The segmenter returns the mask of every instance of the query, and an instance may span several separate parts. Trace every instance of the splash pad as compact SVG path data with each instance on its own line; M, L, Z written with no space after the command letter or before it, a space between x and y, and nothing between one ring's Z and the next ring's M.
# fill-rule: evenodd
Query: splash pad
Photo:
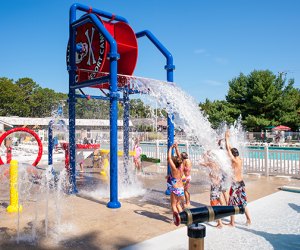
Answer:
M194 101L174 84L172 84L174 67L172 55L155 37L150 31L144 31L134 34L125 18L77 4L71 7L70 16L70 39L68 55L69 85L69 126L70 170L62 173L56 190L48 188L56 185L50 166L46 169L46 173L39 182L44 184L34 186L34 181L29 182L40 192L37 194L46 196L45 204L36 204L36 211L46 211L44 227L46 236L48 235L51 222L50 218L51 198L56 202L51 206L55 207L54 219L51 226L63 228L61 222L64 215L69 219L74 207L80 207L82 203L86 205L86 201L79 200L77 196L65 196L62 203L61 192L67 190L73 193L78 193L76 174L75 109L76 98L92 98L110 101L110 148L106 153L110 155L109 190L110 194L107 206L111 208L119 208L121 205L119 201L119 183L118 179L120 170L127 176L128 164L130 154L129 147L129 95L134 94L146 94L154 98L168 112L168 147L174 143L174 125L184 128L190 136L194 136L195 141L209 145L215 140L207 137L208 132L214 134L207 121L197 112L198 108ZM167 62L165 69L167 73L167 82L129 76L125 74L132 74L136 63L137 47L134 40L145 36L161 51ZM124 167L119 170L117 130L118 102L122 102L124 107L123 123L124 131L124 156L123 161ZM169 203L159 188L151 183L151 191L140 200L135 200L136 203L143 202L148 205L152 203L157 204L161 202L164 206L169 207ZM98 212L99 200L94 208L90 207L80 214L73 215L74 222L83 214L94 214ZM98 88L101 95L97 96L88 96L82 91L86 87ZM197 118L193 119L186 114L186 106L178 106L178 99L182 99L187 103L187 107L192 110ZM126 57L128 51L133 51L130 57L130 68L127 68L125 61L120 61ZM115 215L121 221L126 222L126 213L121 216ZM79 10L86 13L78 19L75 14ZM101 226L109 225L109 221L101 218ZM127 30L124 37L119 37L123 28ZM131 37L129 42L125 43L122 39L126 39L128 33ZM80 91L81 95L75 93L76 88ZM37 196L36 201L44 200ZM136 209L137 213L143 214L143 212ZM133 215L130 220L136 220ZM100 54L106 55L101 59ZM203 130L199 130L199 123ZM67 212L63 214L65 207ZM95 195L99 198L99 193ZM107 21L101 19L109 19Z

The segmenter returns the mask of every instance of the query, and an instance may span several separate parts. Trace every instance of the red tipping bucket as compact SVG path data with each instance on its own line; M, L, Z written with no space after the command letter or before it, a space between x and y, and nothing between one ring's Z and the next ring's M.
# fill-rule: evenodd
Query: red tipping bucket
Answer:
M92 23L87 23L75 29L77 33L76 38L76 45L80 44L83 49L83 53L76 53L76 64L77 68L76 83L80 83L84 81L96 78L101 76L103 72L109 72L110 62L107 56L110 50L109 44L105 39L102 33L100 33ZM109 32L117 42L118 53L120 54L120 58L118 61L118 74L132 75L136 65L138 52L137 41L135 34L129 25L123 22L115 22L115 23L104 21L99 18ZM101 88L109 88L109 84L102 84ZM100 86L93 86L99 88Z

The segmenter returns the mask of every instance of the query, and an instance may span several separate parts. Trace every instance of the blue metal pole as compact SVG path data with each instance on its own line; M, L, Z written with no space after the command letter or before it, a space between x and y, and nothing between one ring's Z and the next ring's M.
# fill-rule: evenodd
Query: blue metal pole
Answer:
M110 51L109 55L110 61L110 201L107 205L107 207L112 208L120 208L121 204L118 200L118 140L117 136L118 130L117 126L118 116L118 99L119 97L117 85L117 62L119 55L117 52L117 44L115 40L110 41Z
M112 19L112 18L117 21L121 21L127 23L128 23L127 19L124 18L124 17L100 10L92 8L88 6L83 5L78 3L76 3L71 6L70 11L72 14L72 19L76 20L76 10L78 10L90 13L94 13L103 17L110 19Z
M167 81L169 82L173 82L173 72L175 68L174 64L173 63L173 59L172 55L160 42L149 30L145 30L140 32L136 33L136 37L139 38L145 36L156 46L161 53L165 56L167 64L166 64L165 68L167 72ZM168 150L174 142L174 124L172 121L173 116L172 114L168 114L167 122L168 124ZM167 172L168 176L171 173L170 166L168 163L168 168ZM168 189L164 192L168 195L170 194L169 190Z
M128 175L129 159L129 126L130 112L130 108L129 91L128 87L125 87L123 93L123 106L124 110L123 121L123 128L124 130L123 135L124 155L124 162L125 178L128 179L124 181L128 181L129 177Z
M52 165L53 163L53 131L52 126L53 122L52 119L49 123L48 128L48 165Z
M121 204L118 200L118 136L117 138L118 128L117 124L118 118L118 100L119 98L117 82L117 60L119 59L119 55L117 52L117 43L96 16L95 14L89 14L88 16L91 20L97 27L104 36L108 42L110 46L110 51L108 55L110 62L110 90L109 94L110 100L110 201L108 202L107 207L112 208L120 208Z
M168 126L168 149L173 145L174 141L174 124L172 120L173 118L173 114L168 114L167 122ZM174 68L172 67L168 68L169 63L165 67L165 68L167 71L167 81L169 82L173 82L173 72ZM167 172L169 176L171 173L170 166L168 163L168 168ZM167 189L166 194L169 194L169 192Z
M76 63L75 59L76 47L76 33L75 28L72 27L72 23L76 20L76 13L71 6L70 13L69 33L70 49L70 58L68 70L69 72L69 92L68 97L69 97L68 101L69 105L69 137L70 169L69 178L71 186L69 192L72 194L78 193L76 185L76 148L75 133L76 109L75 105L76 105L75 89L71 87L75 86Z
M85 19L90 19L91 22L95 24L95 25L103 35L108 42L110 46L110 53L107 55L110 61L110 73L109 77L110 87L110 91L109 95L110 101L110 202L106 205L110 208L117 208L121 207L121 203L118 200L118 142L117 134L118 132L117 128L118 114L118 100L119 98L117 82L117 60L119 59L119 55L117 52L117 43L95 14L89 14L82 20L84 23ZM75 39L74 30L70 29L70 66L69 74L70 78L69 91L69 99L71 100L75 99L75 70L72 70L72 68L75 64L75 54L74 52L76 48L75 43ZM69 109L70 117L75 117L75 104L73 108L73 106L69 103ZM75 17L76 7L71 8L70 20ZM75 119L72 123L74 126L74 137L73 139L75 143ZM74 158L75 156L75 144L74 146ZM71 156L72 156L70 151L70 160L72 160ZM70 137L70 145L71 143L71 135ZM71 120L70 125L71 127Z

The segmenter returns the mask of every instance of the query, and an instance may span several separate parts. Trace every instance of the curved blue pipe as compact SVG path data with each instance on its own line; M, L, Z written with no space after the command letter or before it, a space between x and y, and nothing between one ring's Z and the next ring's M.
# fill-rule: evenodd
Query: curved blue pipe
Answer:
M81 3L74 3L70 8L70 24L74 22L76 19L76 11L78 10L83 11L89 13L93 13L109 19L113 19L112 18L117 21L121 21L127 23L128 23L127 19L124 18L124 17L100 10L88 7L88 6L80 4Z
M173 57L172 55L167 49L153 34L153 33L148 30L146 30L136 33L136 37L139 38L145 36L153 43L156 47L165 57L167 61L167 64L165 68L168 71L172 71L176 68L175 67L173 64ZM169 75L171 76L166 76L170 79L166 79L171 82L173 81L173 76Z
M165 56L167 63L165 67L165 68L167 72L167 81L169 82L173 82L173 72L175 68L174 64L173 63L173 59L172 55L160 42L149 30L145 30L140 32L136 33L136 37L139 38L145 36L152 42L161 53ZM174 142L174 123L172 122L173 116L173 114L168 114L167 122L168 124L168 149L171 147ZM168 176L171 173L170 166L168 163L168 168L167 172ZM168 189L167 189L165 193L170 196L170 193Z

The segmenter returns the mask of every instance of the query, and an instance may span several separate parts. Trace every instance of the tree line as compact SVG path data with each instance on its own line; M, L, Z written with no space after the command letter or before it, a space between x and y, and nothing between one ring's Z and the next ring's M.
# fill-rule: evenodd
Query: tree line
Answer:
M211 101L207 99L199 104L199 107L208 118L214 128L217 128L224 122L231 124L241 115L244 127L249 131L259 131L269 126L285 125L291 127L293 131L298 131L300 124L300 90L294 86L294 79L287 79L286 74L284 73L275 74L268 70L254 70L248 75L241 74L229 81L229 89L224 100L219 100ZM55 108L61 103L66 101L68 97L67 94L58 92L48 88L43 88L30 78L21 78L15 81L4 77L0 78L0 116L41 117L50 117ZM76 105L76 117L84 119L109 119L109 101L91 99L91 100L82 99L78 98ZM140 99L130 99L130 118L149 118L155 112ZM119 118L122 118L123 112L123 106L121 102L119 104ZM65 117L68 117L68 105L65 105L64 112ZM166 117L166 113L162 110L157 110L160 116Z
M249 131L260 131L270 126L285 125L290 127L294 131L298 131L300 124L300 90L294 87L294 79L287 79L286 74L284 73L275 74L268 70L254 70L248 75L241 74L237 77L229 81L229 90L224 100L211 101L207 99L202 103L199 104L200 107L208 117L213 127L216 128L224 121L231 124L242 114L242 122L245 128Z
M15 81L4 77L0 78L0 116L38 117L51 117L53 112L57 110L58 106L63 104L67 104L68 95L64 93L56 92L54 90L47 88L43 88L32 79L30 78L21 78ZM77 98L76 104L76 118L83 119L109 119L109 102L104 100L89 99L91 100ZM130 116L133 118L148 118L151 108L143 103L141 99L132 99L130 102ZM123 105L120 101L118 108L119 108L119 118L123 117ZM64 117L68 117L68 105L64 105Z

